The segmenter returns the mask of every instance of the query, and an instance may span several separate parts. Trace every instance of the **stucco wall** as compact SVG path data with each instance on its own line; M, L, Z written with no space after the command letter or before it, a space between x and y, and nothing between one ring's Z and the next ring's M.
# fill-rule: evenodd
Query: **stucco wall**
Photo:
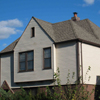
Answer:
M82 44L82 53L83 57L82 55L83 63L83 80L85 84L99 84L100 86L100 79L97 83L97 79L99 75L100 77L100 48L98 47L83 43ZM89 65L91 68L91 69L87 74L86 76L86 72L87 72ZM91 77L89 81L88 82L89 76Z

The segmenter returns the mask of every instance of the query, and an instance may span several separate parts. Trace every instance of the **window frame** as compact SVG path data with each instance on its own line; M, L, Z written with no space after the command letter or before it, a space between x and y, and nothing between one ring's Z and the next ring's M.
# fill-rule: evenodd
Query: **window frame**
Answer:
M46 68L44 64L45 64L44 60L45 62L44 58L45 60L44 55L44 51L45 49L49 49L50 48L51 51L51 47L46 47L47 48L43 48L43 70L48 69L52 69L52 50L50 54L51 55L50 60L51 58L51 66Z
M19 52L19 61L18 59L19 63L18 61L19 65L19 71L17 72L23 72L34 71L34 50L29 50L27 51ZM32 59L33 63L33 67L32 65L33 68L29 70L28 69L27 63L28 65L27 54L29 52L33 52L33 61ZM20 55L21 53L25 53L25 70L20 70Z
M35 37L35 27L32 27L31 30L31 38L34 37ZM34 36L33 34L34 31ZM34 30L33 31L33 29L34 29Z

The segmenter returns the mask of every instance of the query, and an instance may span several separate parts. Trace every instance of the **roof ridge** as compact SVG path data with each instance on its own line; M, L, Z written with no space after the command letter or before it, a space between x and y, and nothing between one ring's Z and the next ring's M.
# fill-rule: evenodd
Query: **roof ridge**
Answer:
M25 31L27 27L32 19L33 17L34 22L35 20L36 22L47 35L50 40L56 43L56 42L60 42L76 39L80 39L78 38L85 40L89 40L91 42L100 44L100 27L95 27L98 25L96 25L88 19L80 20L81 21L76 21L76 22L71 20L61 21L63 22L52 23L45 21L42 20L34 17L33 16L26 27L24 31ZM24 33L23 31L23 33L20 38L17 39L13 42L0 52L0 54L14 51L14 49L18 43L18 42Z
M52 25L65 22L69 21L71 20L67 20L63 21L54 23L51 23Z
M73 23L75 23L71 20L68 21L70 22L73 32L73 33L75 37L75 38L79 38L78 37L74 28ZM76 34L74 34L74 33L75 33Z
M91 26L90 22L89 21L91 20L87 19L86 18L87 23L88 23L90 28L92 32L92 35L94 35L96 39L99 39L97 35L96 35L94 30Z
M90 34L88 31L76 23L72 21L71 22L73 26L73 29L76 29L74 31L75 32L76 36L79 36L75 38L82 38L83 36L82 35L86 36L84 38L86 39L89 39L90 38L90 39L93 39L94 38L96 39L94 36L94 35ZM87 36L90 36L87 38ZM77 27L77 29L75 27ZM73 25L74 24L74 25ZM81 30L81 31L80 30ZM80 31L80 32L79 31ZM80 32L81 32L81 33ZM97 39L98 40L98 39Z
M37 18L33 17L33 18L40 26L47 34L54 42L55 40L55 36L53 37L49 34L52 34L54 35L54 31L53 28L52 23L47 22ZM41 22L38 21L41 21L47 24L50 25L51 25L52 30L48 30L53 32L49 33L48 32L47 33L48 29L46 30L47 25L46 26L45 28L42 23L42 25L41 26ZM49 26L49 28L50 28L50 27Z
M52 24L51 22L48 22L37 18L33 16L31 17L37 20L40 20L47 23Z

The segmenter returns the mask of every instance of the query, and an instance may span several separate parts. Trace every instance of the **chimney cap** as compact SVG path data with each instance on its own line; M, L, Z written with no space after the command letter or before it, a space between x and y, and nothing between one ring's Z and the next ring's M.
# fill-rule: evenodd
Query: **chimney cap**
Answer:
M77 12L73 12L73 14L79 14Z
M74 16L75 17L70 18L74 21L79 21L80 19L81 18L77 17L77 12L73 12Z

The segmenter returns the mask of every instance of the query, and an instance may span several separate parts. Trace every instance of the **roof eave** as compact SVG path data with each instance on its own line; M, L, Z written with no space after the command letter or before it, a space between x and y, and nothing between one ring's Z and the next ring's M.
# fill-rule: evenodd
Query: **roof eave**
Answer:
M80 42L88 44L93 46L100 47L100 44L89 41L81 39L82 38L78 38L78 39Z
M70 40L58 42L53 43L55 44L59 44L68 42L77 41L79 40L77 39L72 39Z
M12 51L4 52L0 52L0 55L4 54L13 53L14 51L13 49Z
M92 42L79 38L75 39L73 39L65 41L60 42L56 42L53 44L59 44L69 42L76 41L84 43L98 47L100 47L100 44Z

